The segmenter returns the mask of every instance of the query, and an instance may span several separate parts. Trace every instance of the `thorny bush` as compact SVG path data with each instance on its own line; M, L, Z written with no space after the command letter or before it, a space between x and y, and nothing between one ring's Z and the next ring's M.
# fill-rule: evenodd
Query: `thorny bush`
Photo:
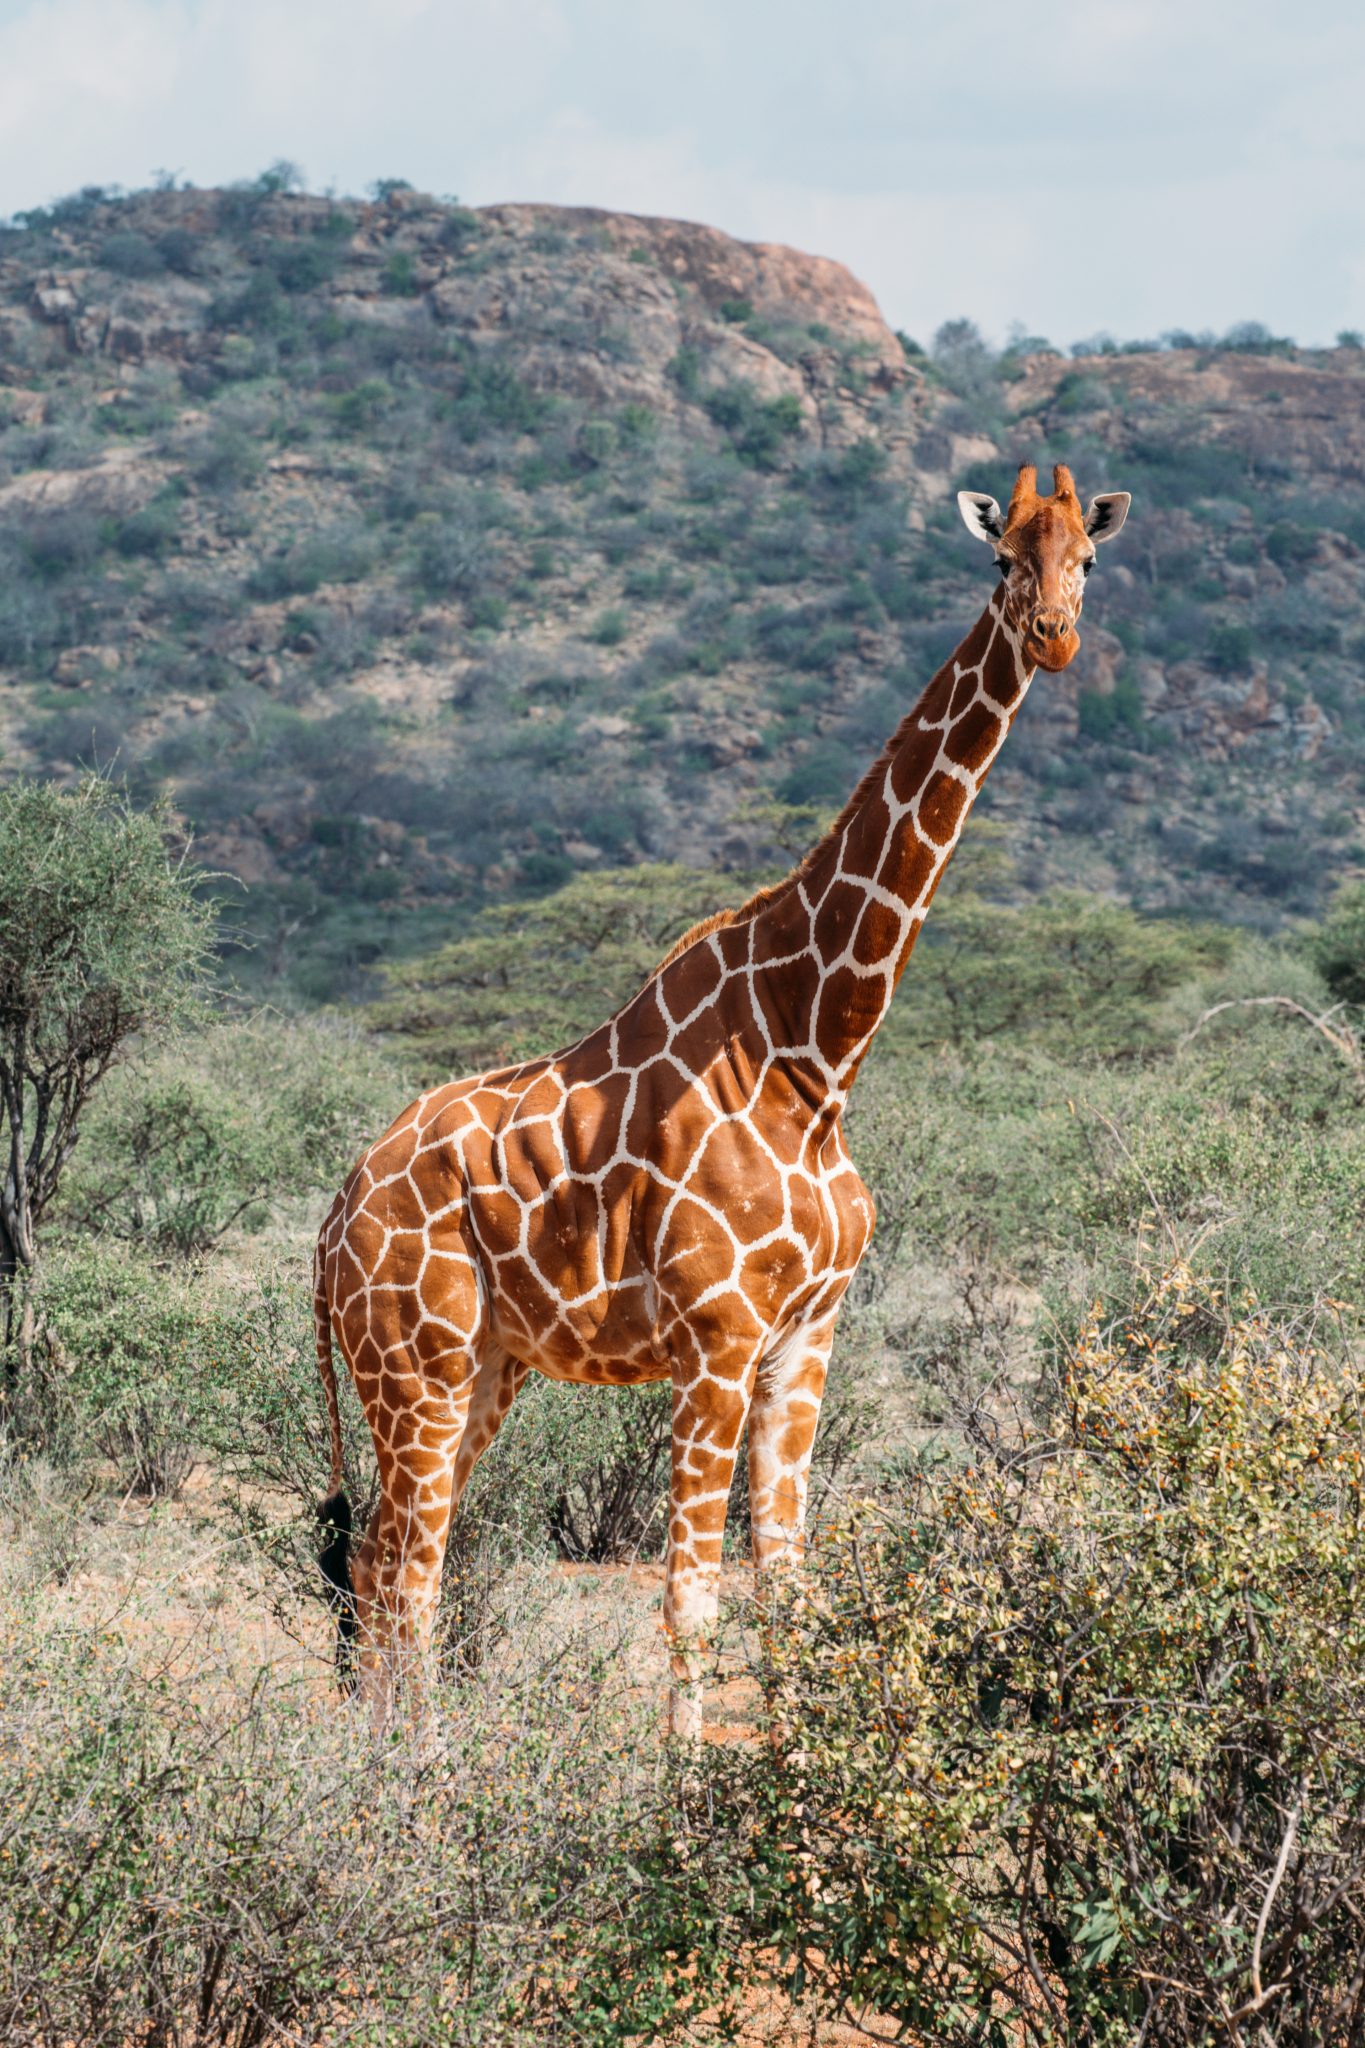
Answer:
M1175 1267L1113 1321L1096 1312L1063 1362L1048 1427L1027 1430L982 1467L924 1471L894 1503L868 1504L828 1541L812 1584L765 1628L762 1663L769 1742L706 1752L706 1799L647 1863L650 1905L609 1959L617 2009L688 2027L713 1998L777 1956L786 1988L943 2044L1238 2044L1298 2048L1365 2042L1365 1606L1362 1585L1363 1377L1304 1325L1285 1324Z
M168 1654L161 1672L139 1671L112 1632L55 1630L11 1596L0 1609L0 2040L24 2048L261 2048L286 2041L346 2048L579 2043L536 2007L563 1990L576 1947L616 1905L602 1870L603 1844L619 1831L619 1817L652 1797L635 1713L620 1699L620 1659L610 1644L571 1637L515 1681L463 1699L444 1736L419 1750L405 1740L376 1745L366 1723L265 1675L245 1698Z

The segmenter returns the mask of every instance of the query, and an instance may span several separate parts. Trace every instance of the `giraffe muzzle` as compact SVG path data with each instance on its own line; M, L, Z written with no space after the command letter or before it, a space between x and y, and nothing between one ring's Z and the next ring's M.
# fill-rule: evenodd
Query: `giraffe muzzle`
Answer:
M1039 667L1052 671L1060 670L1072 659L1079 646L1079 638L1074 623L1062 610L1049 608L1036 611L1029 622L1027 652Z

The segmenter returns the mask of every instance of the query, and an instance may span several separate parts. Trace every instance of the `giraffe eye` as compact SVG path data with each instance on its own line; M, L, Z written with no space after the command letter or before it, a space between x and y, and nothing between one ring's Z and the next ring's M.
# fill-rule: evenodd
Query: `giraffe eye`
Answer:
M1008 558L996 557L995 565L1002 577L1008 578L1014 565Z
M1089 577L1095 565L1095 558L1092 557L1085 560L1082 565L1082 572L1085 577Z

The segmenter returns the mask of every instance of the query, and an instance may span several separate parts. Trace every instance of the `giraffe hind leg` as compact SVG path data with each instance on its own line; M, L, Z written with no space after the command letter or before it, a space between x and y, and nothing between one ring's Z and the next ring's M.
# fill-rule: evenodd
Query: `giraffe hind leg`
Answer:
M452 1476L450 1520L456 1540L447 1549L446 1580L465 1571L466 1563L460 1529L455 1523L469 1479L482 1456L491 1445L530 1369L490 1341L484 1347ZM486 1608L478 1590L477 1574L462 1587L457 1576L449 1588L452 1597L441 1619L440 1659L443 1665L467 1669L478 1662ZM472 1599L466 1600L461 1595L472 1585Z
M484 1346L472 1394L464 1432L455 1464L452 1489L452 1515L457 1512L473 1470L494 1439L530 1369L490 1340Z
M365 1536L349 1560L351 1637L359 1690L380 1725L387 1720L400 1690L410 1690L418 1713L452 1508L455 1475L487 1334L473 1261L448 1239L441 1248L439 1289L394 1260L343 1305L333 1321L374 1441L379 1481L379 1504ZM339 1575L344 1563L339 1542L332 1553Z
M477 1369L473 1356L468 1354L442 1387L431 1389L408 1383L396 1411L382 1410L381 1495L373 1524L356 1558L356 1600L361 1690L380 1724L387 1718L399 1691L408 1691L419 1714L451 1515L454 1475Z

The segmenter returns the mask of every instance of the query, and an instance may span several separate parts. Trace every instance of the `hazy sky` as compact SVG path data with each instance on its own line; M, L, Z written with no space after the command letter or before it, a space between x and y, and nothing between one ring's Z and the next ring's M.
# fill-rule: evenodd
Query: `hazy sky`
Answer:
M1103 329L1128 338L1255 319L1309 342L1365 325L1365 16L1358 0L1241 0L865 0L0 0L0 215L92 183L144 184L158 168L207 184L250 176L281 156L300 163L313 187L358 192L383 175L476 203L510 198L589 204L705 220L743 237L783 241L844 260L874 288L890 321L924 340L943 319L967 314L1000 340L1014 320L1063 344Z

